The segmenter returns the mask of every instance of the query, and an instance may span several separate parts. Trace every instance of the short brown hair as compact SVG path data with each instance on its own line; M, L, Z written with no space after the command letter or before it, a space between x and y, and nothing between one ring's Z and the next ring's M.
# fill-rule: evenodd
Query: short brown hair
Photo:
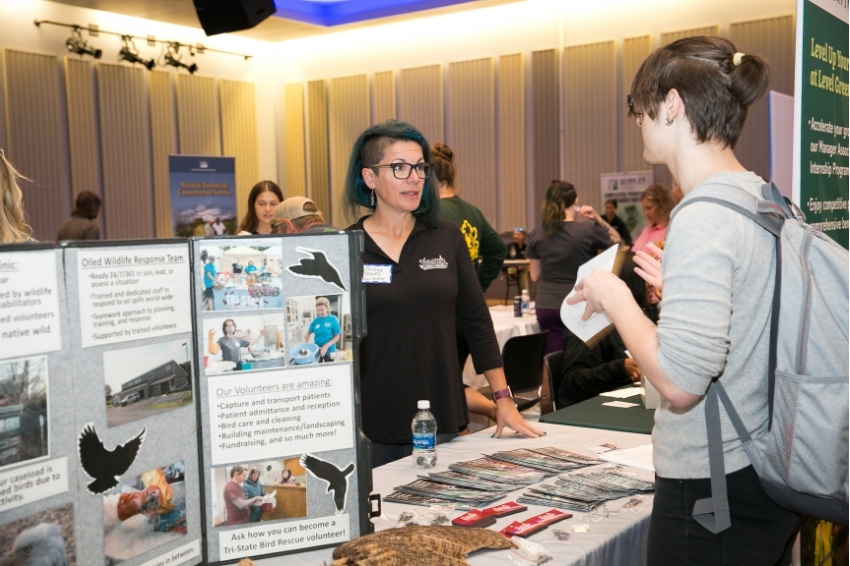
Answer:
M653 184L646 189L641 196L641 201L647 200L654 204L658 212L658 216L657 220L660 225L669 222L670 214L675 205L671 191L661 184Z
M230 476L232 478L239 474L246 471L246 468L240 465L237 465L232 468L231 467Z
M92 220L93 220L98 216L102 202L101 198L95 193L91 191L82 191L77 195L75 202L75 208L74 212L79 216Z
M713 141L734 149L740 135L749 107L764 93L769 82L769 69L766 60L754 55L743 55L735 65L736 46L730 41L719 37L698 36L678 40L652 52L639 69L632 83L629 116L645 115L655 121L660 107L670 90L676 89L684 104L686 116L699 143Z

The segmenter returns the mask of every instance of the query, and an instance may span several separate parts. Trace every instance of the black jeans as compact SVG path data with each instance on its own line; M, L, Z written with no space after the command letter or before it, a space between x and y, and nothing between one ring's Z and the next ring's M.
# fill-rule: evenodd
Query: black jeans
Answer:
M710 479L682 480L656 477L656 490L650 522L647 546L647 566L719 565L768 566L790 564L790 553L799 524L797 515L778 506L764 494L753 467L749 466L726 476L732 527L715 536L699 524L692 516L694 501L711 495Z

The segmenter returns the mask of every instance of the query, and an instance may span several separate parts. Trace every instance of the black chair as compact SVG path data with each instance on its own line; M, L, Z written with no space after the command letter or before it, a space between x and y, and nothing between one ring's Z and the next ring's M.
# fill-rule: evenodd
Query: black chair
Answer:
M502 353L506 381L512 392L519 412L532 407L540 401L541 390L543 375L543 361L545 352L548 330L540 333L512 337L505 343ZM478 391L492 400L492 392L488 386Z
M544 358L544 364L549 384L549 388L553 409L557 410L565 407L572 403L558 405L557 395L562 381L563 363L563 351L548 353Z

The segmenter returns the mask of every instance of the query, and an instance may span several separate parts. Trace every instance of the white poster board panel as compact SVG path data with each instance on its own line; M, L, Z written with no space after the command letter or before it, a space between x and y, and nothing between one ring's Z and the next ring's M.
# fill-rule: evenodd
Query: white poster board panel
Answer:
M54 249L24 253L7 254L0 259L0 358L50 352L61 349L61 328L59 310L59 294Z
M159 246L152 250L92 249L80 249L77 255L77 267L79 271L79 298L82 346L87 347L162 336L191 331L191 291L189 258L185 244L172 246Z

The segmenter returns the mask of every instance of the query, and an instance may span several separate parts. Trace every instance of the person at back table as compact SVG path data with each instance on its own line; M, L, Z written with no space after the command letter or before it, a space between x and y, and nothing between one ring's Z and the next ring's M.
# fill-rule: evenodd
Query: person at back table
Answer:
M640 377L640 370L632 358L627 355L625 346L616 328L612 328L591 346L573 334L569 329L565 330L563 344L563 364L560 385L556 393L557 407L560 408L592 398L604 392L611 391L638 381ZM631 253L624 253L620 276L639 305L646 305L648 300L646 283L635 271L636 266Z
M238 227L237 232L238 236L271 234L272 230L270 222L272 220L275 207L284 200L282 192L276 183L269 180L265 180L257 183L249 193L248 202L248 210Z
M273 233L277 234L312 233L331 233L340 231L335 227L325 223L323 215L314 201L308 198L300 196L295 196L286 199L275 207L271 224Z
M57 235L57 241L68 240L100 240L100 230L98 225L94 221L98 215L102 204L102 200L96 193L89 191L84 191L79 193L75 201L75 208L72 213L72 217L59 227Z
M4 151L0 148L0 244L10 243L33 242L32 230L25 220L22 192L15 179L23 178L6 159Z

